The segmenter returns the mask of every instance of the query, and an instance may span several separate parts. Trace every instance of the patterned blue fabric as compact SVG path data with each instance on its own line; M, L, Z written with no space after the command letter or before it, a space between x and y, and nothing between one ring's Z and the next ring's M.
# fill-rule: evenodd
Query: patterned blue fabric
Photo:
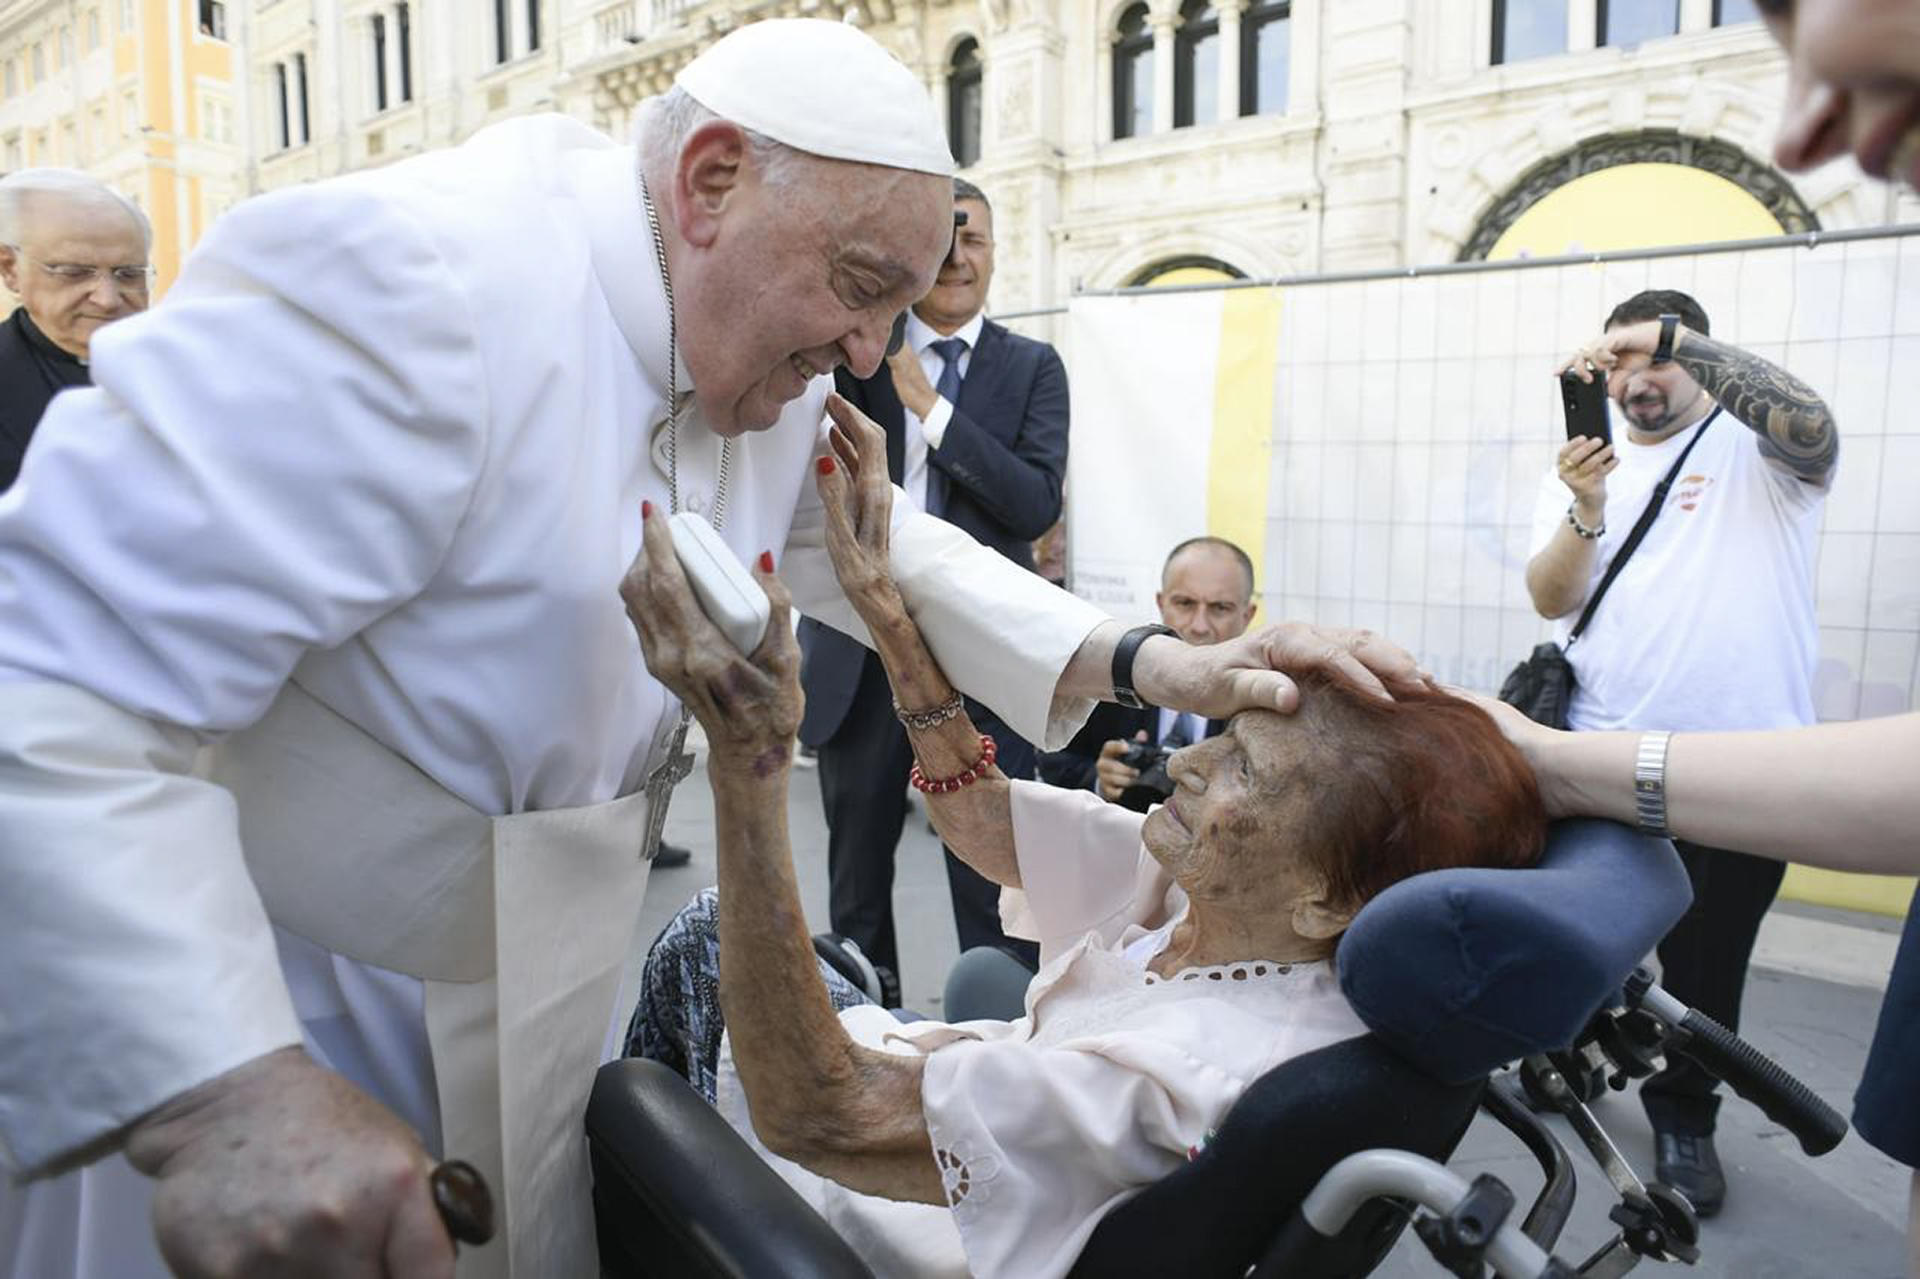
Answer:
M624 1054L659 1061L683 1076L712 1104L717 1098L717 1076L724 1023L719 997L718 891L711 887L700 891L668 924L652 944L644 962L639 999L627 1032ZM873 1001L816 957L816 963L836 1011Z

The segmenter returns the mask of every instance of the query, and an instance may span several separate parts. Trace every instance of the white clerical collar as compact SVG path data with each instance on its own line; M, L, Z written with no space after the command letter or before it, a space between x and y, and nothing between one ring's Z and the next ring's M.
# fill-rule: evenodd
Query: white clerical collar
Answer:
M578 191L585 214L594 271L617 326L664 402L667 386L667 301L637 179L637 142L580 150L573 159ZM684 395L694 390L691 372L676 349L678 390Z
M976 348L984 326L984 312L978 313L951 335L941 334L925 323L916 313L908 311L906 342L917 353L924 352L931 343L947 336L958 338L964 342L969 352Z

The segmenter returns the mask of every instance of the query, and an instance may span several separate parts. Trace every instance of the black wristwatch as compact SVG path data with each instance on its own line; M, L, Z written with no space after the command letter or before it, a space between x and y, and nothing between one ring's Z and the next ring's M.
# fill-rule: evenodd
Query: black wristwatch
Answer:
M1676 331L1681 319L1677 314L1668 313L1659 316L1660 330L1659 337L1650 363L1657 366L1671 362Z
M1175 631L1166 625L1154 623L1133 627L1121 637L1114 651L1112 662L1112 675L1114 699L1120 705L1134 709L1143 709L1146 704L1139 696L1134 686L1133 667L1138 649L1145 640L1157 635L1176 635Z

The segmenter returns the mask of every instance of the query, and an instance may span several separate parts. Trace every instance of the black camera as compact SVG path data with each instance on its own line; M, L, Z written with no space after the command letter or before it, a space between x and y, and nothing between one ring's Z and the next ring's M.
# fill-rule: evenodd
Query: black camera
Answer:
M1144 812L1152 805L1165 802L1173 793L1175 786L1168 773L1168 761L1180 744L1176 742L1158 743L1130 742L1118 760L1139 773L1136 779L1121 793L1116 802L1134 811Z
M890 357L898 353L904 344L907 324L908 311L903 311L895 317L885 354ZM965 210L955 209L953 215L954 235L949 247L948 257L952 256L953 248L956 243L959 229L967 224L969 215Z

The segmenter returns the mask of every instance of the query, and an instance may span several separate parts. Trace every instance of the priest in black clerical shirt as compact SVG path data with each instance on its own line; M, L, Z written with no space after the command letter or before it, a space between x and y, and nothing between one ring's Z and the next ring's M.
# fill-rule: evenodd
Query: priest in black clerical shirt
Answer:
M20 304L0 325L0 493L14 484L32 436L53 396L68 387L88 384L88 342L100 326L147 308L150 285L150 228L138 206L77 170L25 169L0 179L0 279Z

